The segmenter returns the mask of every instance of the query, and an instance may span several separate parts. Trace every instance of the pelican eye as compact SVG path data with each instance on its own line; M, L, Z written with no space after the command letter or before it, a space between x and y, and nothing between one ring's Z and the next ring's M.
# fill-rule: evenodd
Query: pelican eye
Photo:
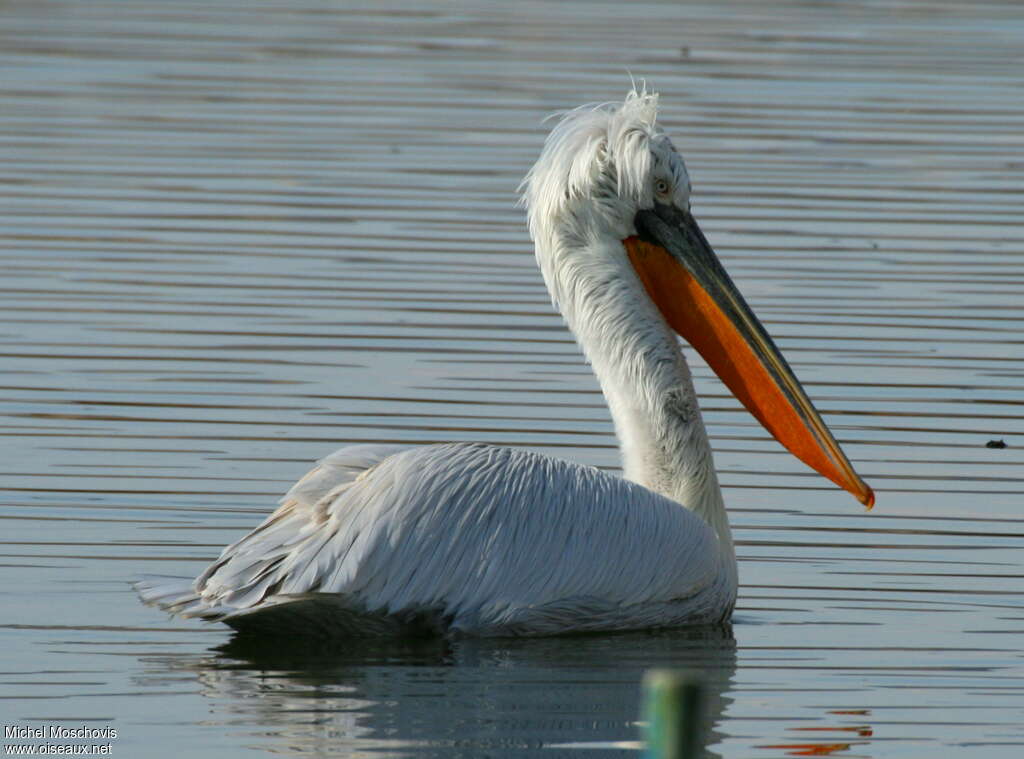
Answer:
M671 187L665 179L658 178L660 179L655 180L654 187L655 193L660 196L666 196L670 194Z

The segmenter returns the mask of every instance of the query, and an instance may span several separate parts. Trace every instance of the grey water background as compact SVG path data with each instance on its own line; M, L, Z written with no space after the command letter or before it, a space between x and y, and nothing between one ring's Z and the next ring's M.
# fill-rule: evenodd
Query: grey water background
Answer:
M1024 753L1024 481L1024 346L1024 183L1024 7L1012 2L438 2L6 0L0 6L0 719L4 725L114 726L113 757L372 756L619 756L637 751L640 675L651 666L690 668L707 680L711 756L1016 757ZM324 654L298 645L260 652L230 646L228 629L170 619L138 603L127 582L140 573L194 575L225 545L256 524L312 462L346 442L480 441L516 445L616 470L614 433L596 383L550 303L535 264L514 189L539 151L551 111L624 96L632 72L663 94L663 122L686 157L695 186L694 211L733 277L779 343L858 468L879 494L871 514L781 450L691 355L738 543L742 590L731 632L681 631L565 639L354 644Z

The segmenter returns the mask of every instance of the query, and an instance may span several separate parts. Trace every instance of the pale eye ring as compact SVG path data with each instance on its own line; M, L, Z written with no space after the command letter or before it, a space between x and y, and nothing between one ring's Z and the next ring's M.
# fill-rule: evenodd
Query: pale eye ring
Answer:
M654 186L655 193L660 196L667 196L670 192L670 184L664 179L660 178L655 181Z

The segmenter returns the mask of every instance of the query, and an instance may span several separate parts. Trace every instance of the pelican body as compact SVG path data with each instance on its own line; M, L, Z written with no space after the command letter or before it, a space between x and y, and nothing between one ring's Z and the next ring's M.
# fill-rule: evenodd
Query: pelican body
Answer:
M628 630L723 622L729 620L737 594L737 568L731 532L696 395L678 336L690 343L755 417L796 456L871 507L875 496L852 467L775 345L735 287L690 213L690 183L683 160L656 122L657 94L633 90L622 103L582 107L563 115L521 188L538 262L548 289L600 381L620 441L624 477L517 448L475 444L345 447L321 461L286 494L279 507L262 524L233 544L192 583L157 577L136 584L142 599L178 615L221 621L243 632L259 634L378 635L414 632L492 636Z

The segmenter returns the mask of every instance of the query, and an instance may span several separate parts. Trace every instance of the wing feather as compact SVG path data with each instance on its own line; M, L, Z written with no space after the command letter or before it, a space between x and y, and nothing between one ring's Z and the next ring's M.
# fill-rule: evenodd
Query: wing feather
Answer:
M181 616L221 619L240 610L254 608L280 592L285 579L299 565L304 565L304 542L326 518L315 507L335 491L342 492L347 485L388 457L409 447L393 445L356 445L344 447L321 460L305 475L297 481L281 500L281 505L256 528L239 540L223 549L220 556L196 580L159 576L146 576L133 585L143 601Z
M334 613L347 620L352 613L381 618L442 620L449 629L477 634L526 634L675 625L687 622L717 621L728 614L735 596L735 582L713 530L691 511L649 490L594 469L516 449L472 444L456 444L399 450L343 450L322 461L288 493L279 509L254 531L226 549L186 593L153 595L154 603L182 613L220 618L236 627L257 626L259 615L274 607L274 626L286 618L285 607L296 609L296 620L309 616L309 608L299 613L300 600L331 595Z

